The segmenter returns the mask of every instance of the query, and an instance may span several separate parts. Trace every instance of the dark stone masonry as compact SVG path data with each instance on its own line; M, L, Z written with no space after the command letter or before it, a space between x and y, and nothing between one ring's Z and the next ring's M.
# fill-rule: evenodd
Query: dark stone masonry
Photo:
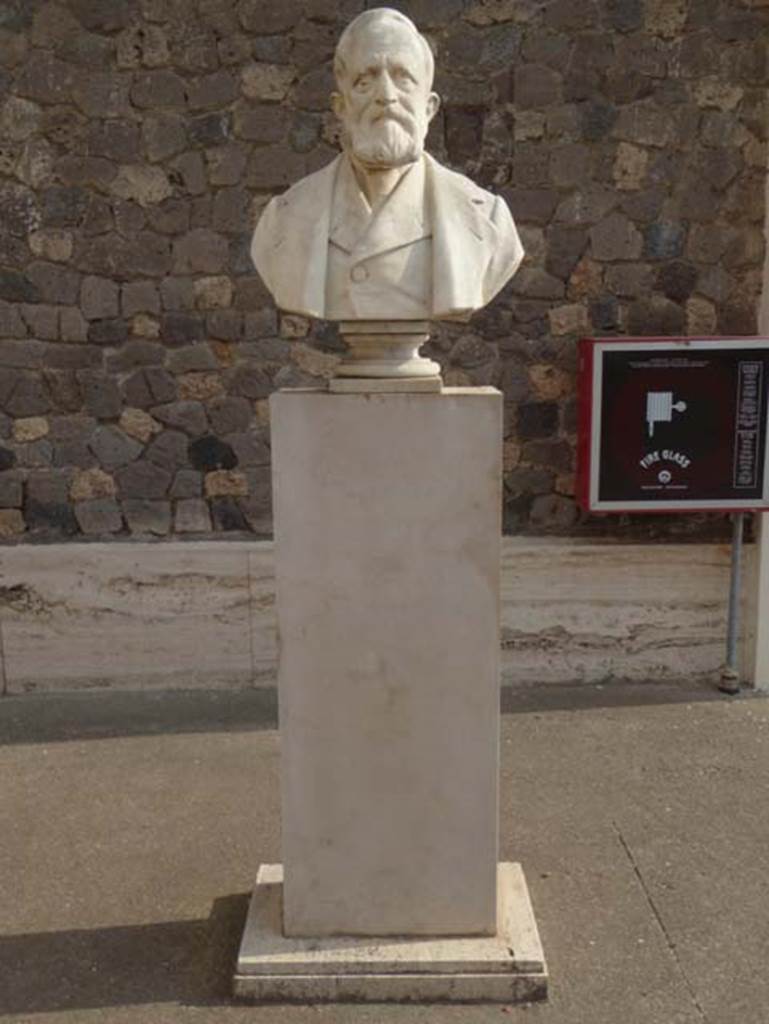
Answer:
M277 387L320 384L333 370L341 346L331 326L277 313L251 265L247 251L253 225L268 197L335 156L330 61L340 29L367 4L348 0L0 0L0 537L10 540L271 533L268 398ZM437 325L426 353L440 362L449 385L495 385L505 391L505 528L509 532L662 536L718 530L715 518L586 518L574 502L576 340L585 334L755 334L764 255L769 1L759 0L417 0L392 4L410 15L435 46L442 103L428 144L439 159L505 196L519 225L528 256L520 272L492 304L466 325Z

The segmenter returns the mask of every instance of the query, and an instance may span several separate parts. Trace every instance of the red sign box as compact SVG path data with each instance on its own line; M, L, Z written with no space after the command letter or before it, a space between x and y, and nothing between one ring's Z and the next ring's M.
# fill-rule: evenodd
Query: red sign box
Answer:
M578 500L585 509L595 512L648 512L756 510L769 508L769 461L767 449L767 427L769 411L769 338L611 338L580 341L579 393L580 407L577 485Z

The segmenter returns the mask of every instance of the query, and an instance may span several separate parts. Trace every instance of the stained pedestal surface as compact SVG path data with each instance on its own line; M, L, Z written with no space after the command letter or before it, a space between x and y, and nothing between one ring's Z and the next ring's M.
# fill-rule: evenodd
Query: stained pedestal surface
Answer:
M501 394L488 387L427 394L336 394L312 390L283 391L271 397L280 664L279 676L283 834L283 920L285 936L494 935L497 929L497 833Z

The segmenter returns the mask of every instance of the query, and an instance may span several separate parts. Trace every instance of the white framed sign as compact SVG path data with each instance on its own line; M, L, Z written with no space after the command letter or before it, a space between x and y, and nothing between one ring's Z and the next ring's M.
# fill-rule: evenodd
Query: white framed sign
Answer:
M769 406L769 338L669 338L584 338L580 343L579 395L580 401L577 489L580 505L593 512L648 512L756 510L769 508L769 471L767 445Z

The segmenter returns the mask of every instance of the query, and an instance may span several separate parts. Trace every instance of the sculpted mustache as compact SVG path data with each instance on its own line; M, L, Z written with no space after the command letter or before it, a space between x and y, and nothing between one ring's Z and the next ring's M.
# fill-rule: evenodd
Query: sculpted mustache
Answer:
M394 121L404 128L409 129L413 127L414 123L413 119L397 113L389 111L385 111L372 119L371 123L374 124L384 121Z

